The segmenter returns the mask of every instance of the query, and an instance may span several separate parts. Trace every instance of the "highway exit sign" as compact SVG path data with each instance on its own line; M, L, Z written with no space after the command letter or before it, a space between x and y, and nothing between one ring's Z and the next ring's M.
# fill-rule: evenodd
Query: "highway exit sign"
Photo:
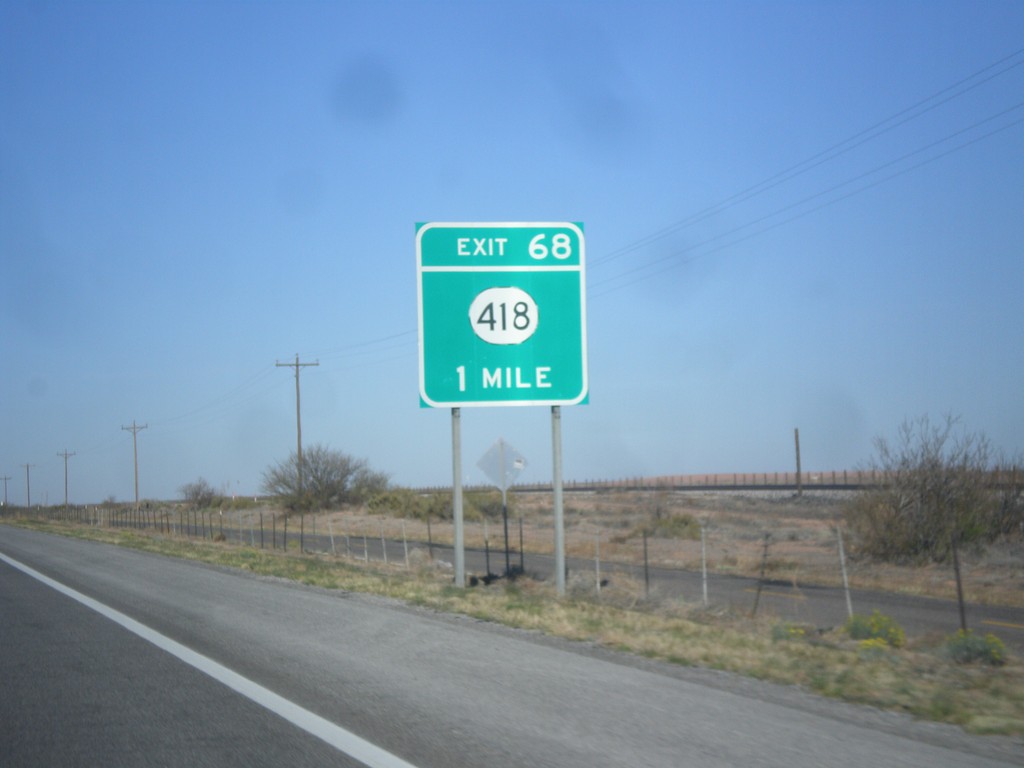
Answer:
M588 393L585 310L585 245L581 223L490 222L486 223L418 223L416 235L419 332L419 381L422 407L544 405L573 405L585 402Z

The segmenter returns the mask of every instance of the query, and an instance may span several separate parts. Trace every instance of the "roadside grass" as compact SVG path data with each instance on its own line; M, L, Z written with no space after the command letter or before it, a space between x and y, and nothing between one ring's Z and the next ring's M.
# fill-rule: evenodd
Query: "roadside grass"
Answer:
M1001 666L955 663L946 651L947 638L924 637L899 648L871 639L858 642L840 629L821 634L815 628L781 624L765 617L759 620L662 599L644 600L642 586L622 579L595 596L592 589L570 588L568 596L559 600L549 585L527 579L463 589L452 586L450 573L439 569L422 555L414 558L412 568L329 556L255 549L228 543L180 539L149 532L104 529L65 523L21 521L20 526L249 572L323 588L382 596L434 611L454 613L677 664L726 671L784 685L793 685L839 700L909 713L919 719L955 724L972 733L1024 736L1024 663L1011 657Z

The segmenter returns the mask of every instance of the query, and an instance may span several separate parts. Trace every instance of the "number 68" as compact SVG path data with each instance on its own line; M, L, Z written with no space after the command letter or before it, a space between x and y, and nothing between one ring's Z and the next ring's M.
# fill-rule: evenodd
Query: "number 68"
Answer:
M563 260L569 258L572 254L572 243L569 235L565 233L559 233L552 236L550 248L546 243L547 233L541 233L534 236L530 241L528 248L528 253L533 259L540 260L545 259L549 254L556 259Z

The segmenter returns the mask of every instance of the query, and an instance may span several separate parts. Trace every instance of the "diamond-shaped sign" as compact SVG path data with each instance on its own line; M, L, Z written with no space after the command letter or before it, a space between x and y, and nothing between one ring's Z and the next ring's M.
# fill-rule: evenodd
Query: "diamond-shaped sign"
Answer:
M500 439L482 456L477 465L502 492L506 491L526 466L526 459L511 446Z

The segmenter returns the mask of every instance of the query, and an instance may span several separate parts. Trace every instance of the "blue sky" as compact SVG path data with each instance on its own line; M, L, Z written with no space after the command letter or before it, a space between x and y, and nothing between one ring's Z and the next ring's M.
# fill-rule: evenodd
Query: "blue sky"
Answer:
M319 361L302 372L303 440L350 452L407 486L451 483L450 414L418 407L415 223L435 221L573 221L585 224L590 403L563 409L564 474L571 479L793 469L793 428L800 428L804 469L852 469L871 460L873 437L893 434L903 419L952 413L1008 456L1024 453L1024 5L1018 2L233 2L4 2L0 9L0 467L11 503L25 503L25 464L31 464L32 502L63 502L63 450L68 450L72 502L133 498L131 422L139 423L140 494L147 498L175 498L181 485L201 477L229 493L254 494L266 468L295 450L295 378L276 362ZM537 407L462 410L465 480L484 481L476 462L500 436L529 460L523 480L551 478L550 412Z

